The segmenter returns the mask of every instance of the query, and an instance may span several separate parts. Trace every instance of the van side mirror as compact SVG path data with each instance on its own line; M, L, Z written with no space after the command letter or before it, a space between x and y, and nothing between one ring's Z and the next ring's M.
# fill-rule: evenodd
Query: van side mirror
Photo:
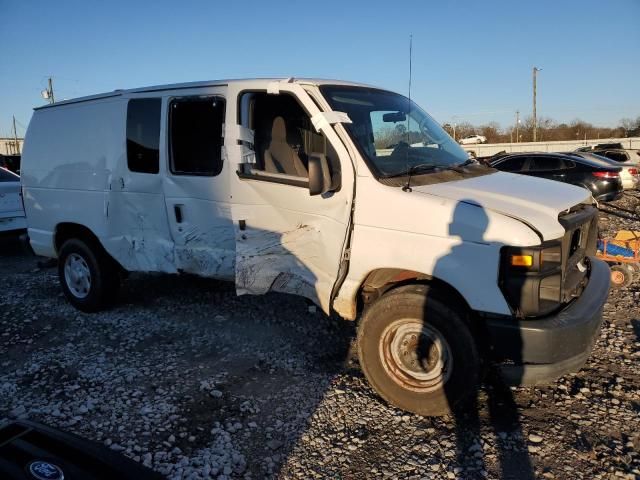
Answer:
M332 190L332 185L331 174L326 156L321 153L310 153L308 159L309 191L312 196L326 193Z

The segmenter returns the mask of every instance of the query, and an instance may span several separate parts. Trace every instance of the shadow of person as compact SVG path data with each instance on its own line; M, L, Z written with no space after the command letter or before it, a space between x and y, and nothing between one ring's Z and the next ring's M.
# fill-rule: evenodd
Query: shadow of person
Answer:
M631 320L631 323L634 331L639 342L640 340L640 320Z
M481 367L489 357L489 351L484 330L479 319L468 313L459 303L450 306L465 319L476 342L480 361L475 365L463 365L463 368L478 375L468 375L469 379L484 377L484 382L471 382L465 385L466 390L462 398L458 387L449 382L445 383L444 388L455 425L456 445L456 465L455 472L459 478L484 478L490 468L487 462L482 431L487 422L493 433L497 452L499 479L535 479L534 472L523 435L517 405L512 391L499 372L489 366ZM483 207L471 200L462 200L456 205L449 228L449 235L460 238L460 243L453 246L448 254L438 260L434 269L434 278L444 278L450 276L451 269L476 266L478 257L489 243L484 237L490 221ZM518 365L521 359L522 341L519 332L508 339L513 364ZM433 348L426 344L428 337L422 334L418 347L418 356L426 360L426 356ZM437 289L430 289L427 294L424 319L428 322L426 307L430 304L430 295L437 296L442 300L441 294L436 294ZM481 392L485 392L488 411L488 418L481 414L483 408L480 404ZM518 384L522 377L522 369L516 368L510 377L514 384ZM487 287L480 283L475 286L480 289Z

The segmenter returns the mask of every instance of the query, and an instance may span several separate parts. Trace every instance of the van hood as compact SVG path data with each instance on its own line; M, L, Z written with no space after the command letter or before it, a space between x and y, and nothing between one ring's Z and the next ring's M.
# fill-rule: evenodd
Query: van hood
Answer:
M590 202L591 193L584 188L559 182L534 177L503 172L497 172L492 174L466 179L435 184L412 187L412 191L476 205L519 220L530 226L546 241L558 238L564 235L565 231L558 220L558 214L582 202Z

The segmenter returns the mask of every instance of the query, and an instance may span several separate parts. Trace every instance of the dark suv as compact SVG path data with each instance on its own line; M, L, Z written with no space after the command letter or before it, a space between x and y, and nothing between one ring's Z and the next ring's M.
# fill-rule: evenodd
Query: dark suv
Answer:
M578 155L554 153L515 153L500 155L489 159L490 166L499 170L551 179L584 187L591 191L594 198L598 201L610 201L618 199L622 194L623 187L620 175L621 168L593 158L584 158Z
M619 162L625 162L636 163L640 161L640 152L632 150L626 150L621 143L603 143L595 145L580 147L575 150L577 152L585 152L592 153L606 157Z

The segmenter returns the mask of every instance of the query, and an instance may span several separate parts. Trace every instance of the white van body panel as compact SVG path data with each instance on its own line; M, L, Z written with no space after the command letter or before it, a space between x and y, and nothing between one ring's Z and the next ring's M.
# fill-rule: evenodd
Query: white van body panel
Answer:
M227 87L220 85L176 90L161 93L164 100L161 133L161 144L167 147L160 149L160 169L163 174L163 189L166 207L166 213L173 242L175 268L179 271L230 281L235 280L235 237L231 212L231 202L230 183L236 167L223 148L222 154L223 162L222 171L216 176L200 176L177 174L171 173L169 153L169 136L167 132L168 119L166 117L171 101L189 97L206 97L224 99L228 116L229 104L235 100L227 101ZM181 222L177 222L176 209L180 210L182 217ZM229 137L228 142L234 141Z
M167 175L164 182L166 209L174 242L175 265L178 270L198 275L232 281L235 279L235 238L230 204L226 195L216 188L223 183L228 186L225 169L229 170L225 164L217 182L212 182L210 177L184 177ZM181 223L176 222L175 207L182 208L183 219Z
M173 248L167 222L162 191L162 180L158 175L152 176L128 171L126 157L126 98L120 97L109 98L36 110L26 137L39 140L25 143L23 155L27 165L22 177L31 244L36 254L55 257L54 237L57 226L64 223L74 223L88 228L101 242L106 251L127 270L142 271L176 272L173 256Z
M25 164L31 176L23 183L28 196L27 207L33 221L28 232L38 254L55 257L54 239L56 226L68 222L85 226L94 233L108 253L128 271L188 272L204 276L236 281L238 294L278 291L303 295L318 303L326 312L330 312L330 295L337 276L350 215L353 186L353 171L347 151L331 127L326 133L343 162L342 191L312 198L306 188L239 179L236 172L243 159L238 148L236 98L239 91L276 89L273 93L293 94L311 116L320 111L299 83L268 79L230 82L197 83L139 89L65 102L36 110L28 143L37 146L26 152ZM226 98L226 123L222 173L214 177L173 175L169 168L168 107L173 98L216 95ZM162 98L159 175L131 172L127 167L126 134L127 102L132 98ZM52 165L45 154L54 140L61 146L52 152L63 171L74 173L64 177L64 182L38 182L38 175L50 178ZM76 150L68 139L76 137L84 139ZM176 206L182 211L182 222L176 222ZM246 230L239 232L238 221L243 220Z
M123 125L123 102L111 99L103 99L94 102L35 111L26 136L37 141L25 142L23 156L28 168L23 168L21 177L31 245L37 255L56 257L53 238L57 224L68 222L84 225L100 238L107 238L107 219L108 201L107 192L110 186L112 173L123 155L124 143L122 132L118 127Z
M401 188L384 186L370 176L359 176L358 182L357 208L349 274L334 303L336 310L348 318L353 317L357 291L369 273L381 268L399 269L418 272L444 281L461 293L471 307L476 310L509 315L510 310L498 285L499 251L503 245L522 246L539 245L540 237L523 222L467 202L474 197L471 193L464 202L419 192L422 187L412 187L414 192L404 192ZM453 187L468 180L446 182Z
M458 181L415 187L413 191L459 201L475 203L484 208L521 220L534 227L542 236L545 241L562 237L566 232L558 220L559 213L581 203L588 202L591 196L590 192L582 187L555 182L540 178L503 172Z
M238 294L263 294L269 291L276 291L300 295L312 300L328 314L331 309L331 293L336 282L346 238L351 209L354 175L350 156L332 127L322 130L337 152L341 165L341 189L325 195L310 196L308 188L253 180L240 180L235 173L242 160L239 148L231 148L237 144L237 129L231 129L225 140L233 172L230 182L233 200L232 215L236 232L236 290ZM278 82L267 85L268 89L277 90L281 94L292 94L311 117L320 111L304 89L296 83ZM229 107L228 118L237 118L236 103ZM230 86L229 93L233 99L244 89Z
M36 110L28 130L23 159L23 189L31 243L37 254L55 258L54 235L60 223L73 222L90 228L105 248L125 269L133 271L187 272L235 281L238 294L277 291L304 295L329 312L332 307L346 318L355 318L358 292L369 273L386 268L412 271L439 279L458 291L474 310L507 315L511 313L498 284L499 251L502 246L531 246L565 234L557 218L560 212L589 199L586 189L525 176L496 173L463 180L413 187L411 192L377 182L342 124L325 125L323 132L341 159L341 190L312 198L306 188L238 177L239 164L247 161L239 144L238 94L247 89L294 95L310 116L329 109L317 86L324 84L364 86L339 81L266 79L192 83L130 90L66 102ZM225 132L222 173L214 177L174 176L169 169L167 115L170 99L190 95L219 95L226 99ZM160 173L153 175L130 172L127 166L126 137L127 102L133 98L161 98ZM332 305L331 296L345 258L349 258L348 272ZM176 206L182 213L182 222L176 220Z

